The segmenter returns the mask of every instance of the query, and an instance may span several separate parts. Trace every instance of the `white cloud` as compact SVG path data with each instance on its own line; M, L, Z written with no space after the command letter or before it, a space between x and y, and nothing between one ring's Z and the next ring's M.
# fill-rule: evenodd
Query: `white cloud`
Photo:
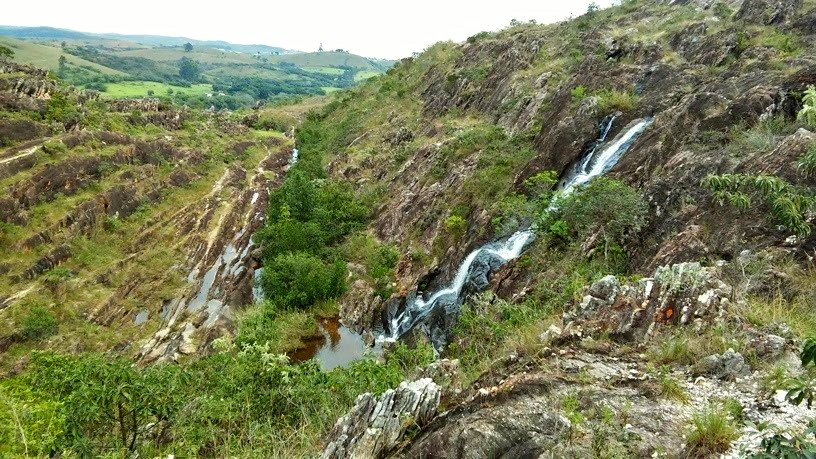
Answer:
M422 50L432 43L443 40L460 41L482 30L496 30L508 25L511 19L526 21L532 19L546 23L558 21L585 12L591 0L513 0L473 1L417 0L398 2L362 0L330 1L305 0L285 2L227 1L202 0L194 2L167 0L143 0L136 2L89 0L41 0L36 3L36 11L32 11L32 4L16 1L5 2L0 23L12 25L60 27L89 32L182 36L205 40L226 40L234 43L263 44L313 52L322 42L326 50L340 48L371 57L401 58ZM612 0L595 0L602 6L608 6Z

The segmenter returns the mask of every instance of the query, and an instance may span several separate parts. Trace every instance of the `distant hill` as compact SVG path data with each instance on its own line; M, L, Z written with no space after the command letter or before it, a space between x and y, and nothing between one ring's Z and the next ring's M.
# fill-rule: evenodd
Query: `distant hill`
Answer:
M354 68L384 71L393 65L394 61L369 59L364 57L346 52L329 51L327 52L320 52L289 54L277 56L273 56L269 58L270 62L287 62L302 67L350 67Z
M182 46L186 43L190 43L195 46L213 48L250 54L260 53L263 54L275 54L298 53L299 51L286 49L279 47L265 45L255 44L246 45L242 44L235 44L220 40L212 41L205 41L192 39L184 37L175 37L152 35L130 35L110 33L99 34L99 36L107 38L126 40L145 45L154 47L169 46Z
M66 58L67 64L82 68L87 68L91 70L105 75L120 76L126 76L127 74L81 58L64 52L59 48L18 39L0 36L0 44L7 46L12 49L15 53L14 59L19 62L33 65L40 68L52 71L59 71L59 57L63 54Z
M0 25L0 35L16 38L28 39L32 38L49 39L80 39L90 36L88 34L71 30L48 27L30 27L10 26Z
M30 27L0 26L0 42L15 50L14 60L53 71L66 83L82 88L100 91L104 97L138 97L162 95L176 99L180 103L231 108L253 105L260 100L273 100L294 95L317 95L349 87L384 72L393 65L393 61L367 58L341 50L305 53L267 45L243 45L220 41L204 41L187 38L152 35L98 34L48 27ZM181 75L181 64L191 60L196 68L191 74ZM184 49L187 42L193 45L191 50Z

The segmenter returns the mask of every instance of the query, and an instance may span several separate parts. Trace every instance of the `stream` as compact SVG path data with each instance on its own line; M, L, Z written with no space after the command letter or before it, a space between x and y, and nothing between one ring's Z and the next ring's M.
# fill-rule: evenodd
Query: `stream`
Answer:
M377 342L394 342L418 325L427 315L442 307L445 315L455 313L463 300L462 289L470 282L477 291L487 287L489 274L506 263L519 257L535 235L535 228L529 227L515 233L506 239L488 243L472 251L460 265L454 278L450 284L426 296L419 292L410 295L403 309L395 313L385 322L383 333L378 336ZM626 151L651 122L651 118L642 119L632 123L628 130L619 136L610 144L606 146L606 139L616 118L611 116L601 122L600 135L591 149L566 175L560 182L557 188L561 196L569 194L578 186L586 184L594 178L604 174L614 167ZM438 330L427 330L432 341L439 347Z
M439 335L446 332L425 323L432 313L445 317L454 316L464 299L463 291L481 291L488 287L490 274L505 264L519 257L534 239L536 229L532 226L518 231L507 238L485 244L469 253L457 270L453 279L448 285L427 294L416 292L409 294L403 307L388 312L373 348L367 346L361 335L353 332L341 324L338 317L318 320L320 335L306 341L305 346L291 353L289 357L298 362L314 359L327 371L345 365L366 355L379 353L383 344L396 341L417 326L424 326L436 348L440 347ZM598 138L585 154L575 163L558 183L557 190L561 196L571 193L576 187L587 184L593 179L606 173L614 167L638 137L652 123L652 118L636 120L629 125L627 130L619 135L610 144L606 141L615 120L615 116L609 116L601 123ZM256 287L254 291L257 300L263 297L258 280L260 273L259 268L256 272ZM297 161L297 150L294 150L291 165Z

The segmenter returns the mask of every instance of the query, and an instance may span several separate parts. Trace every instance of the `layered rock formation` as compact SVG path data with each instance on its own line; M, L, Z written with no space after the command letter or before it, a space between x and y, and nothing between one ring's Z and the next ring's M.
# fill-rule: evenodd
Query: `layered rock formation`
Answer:
M408 428L422 428L435 416L440 400L441 389L429 378L403 383L395 390L388 390L378 397L368 393L359 396L355 405L348 414L338 420L329 436L322 457L326 459L357 458L379 458L390 452L396 445Z

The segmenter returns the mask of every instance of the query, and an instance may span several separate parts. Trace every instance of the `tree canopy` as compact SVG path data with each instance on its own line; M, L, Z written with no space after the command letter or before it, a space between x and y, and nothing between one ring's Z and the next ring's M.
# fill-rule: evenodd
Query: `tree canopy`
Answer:
M179 62L179 76L185 80L192 82L197 81L200 77L201 72L199 64L195 60L185 57L183 57Z

